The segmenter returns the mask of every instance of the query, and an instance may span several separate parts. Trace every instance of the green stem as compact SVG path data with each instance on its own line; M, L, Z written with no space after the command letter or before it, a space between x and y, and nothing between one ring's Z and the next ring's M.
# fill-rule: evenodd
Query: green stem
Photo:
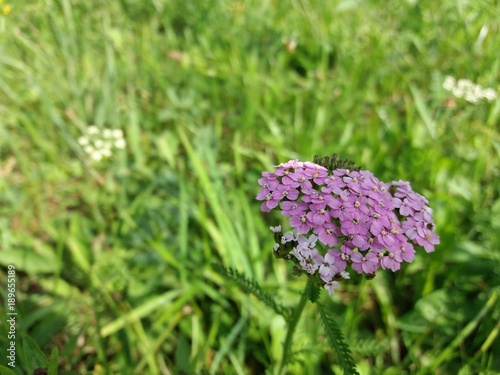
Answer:
M282 358L279 369L279 374L282 374L286 363L288 362L290 354L292 341L294 333L308 299L308 294L306 293L307 287L302 293L301 298L292 315L288 324L288 328L286 337L284 343ZM312 282L312 278L308 277L308 284Z

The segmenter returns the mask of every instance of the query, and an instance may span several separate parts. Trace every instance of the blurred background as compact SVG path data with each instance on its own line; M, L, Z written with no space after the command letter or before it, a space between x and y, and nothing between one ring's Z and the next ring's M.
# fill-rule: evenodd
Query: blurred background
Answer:
M7 265L16 266L17 362L14 374L30 373L56 350L59 374L273 374L280 357L286 328L281 317L214 271L212 262L236 269L258 282L288 308L296 305L306 280L293 276L290 265L272 256L273 236L267 227L282 223L279 215L262 214L256 197L260 173L290 159L311 160L316 155L341 154L386 181L404 179L430 200L441 242L434 253L419 252L414 262L398 272L382 271L371 281L355 278L342 284L333 298L323 291L322 300L334 314L351 348L360 374L493 374L500 369L499 316L500 246L499 153L500 4L496 1L342 0L235 1L125 0L109 2L94 0L2 0L0 4L0 286L3 301L0 311L5 318ZM298 361L289 366L289 374L341 374L323 332L317 310L310 303L301 319L293 347ZM6 352L8 327L1 318L0 347ZM0 365L8 366L3 352Z

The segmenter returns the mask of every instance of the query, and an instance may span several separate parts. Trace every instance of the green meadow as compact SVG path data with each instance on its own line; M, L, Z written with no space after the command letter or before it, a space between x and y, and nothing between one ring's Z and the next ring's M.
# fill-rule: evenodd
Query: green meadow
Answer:
M492 0L333 0L195 1L178 0L3 0L0 4L0 332L0 374L33 374L38 367L54 374L278 374L287 327L283 317L219 272L217 265L233 269L257 283L287 310L297 305L307 278L294 276L290 264L272 256L274 237L268 227L286 223L278 213L262 214L257 196L261 173L291 159L307 160L336 153L373 172L381 181L406 180L429 200L441 242L433 253L417 252L416 259L397 272L379 270L372 281L353 275L341 284L332 298L323 289L320 299L341 329L361 375L436 374L498 374L500 364L500 98L470 101L443 87L446 76L467 79L500 95L500 3ZM307 304L290 347L294 357L282 374L342 374L338 358L328 343L316 305ZM9 366L8 283L9 266L15 266L15 367ZM120 145L88 140L112 134L123 135Z

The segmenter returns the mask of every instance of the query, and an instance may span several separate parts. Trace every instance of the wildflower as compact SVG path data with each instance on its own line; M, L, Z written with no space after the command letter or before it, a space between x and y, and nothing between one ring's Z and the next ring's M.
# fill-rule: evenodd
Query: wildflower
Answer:
M376 253L372 252L368 253L369 254L364 255L359 252L354 252L351 257L352 263L351 267L358 273L373 274L375 273L379 266L379 262Z
M394 272L400 269L400 264L402 261L401 255L401 251L400 250L397 250L393 251L388 251L386 255L382 256L380 260L380 264L383 269L387 269L389 268Z
M111 149L109 148L104 147L101 151L101 155L105 158L109 158L112 154Z
M86 153L89 154L93 154L94 152L94 147L90 145L85 145L83 148Z
M265 200L264 201L261 206L261 210L264 212L269 212L274 208L278 206L278 199L274 198L272 193L268 192L263 198L261 192L257 197L257 199L261 200Z
M82 147L85 153L88 154L92 161L97 162L111 157L114 149L123 149L127 146L121 129L99 129L96 125L92 125L87 128L86 133L78 138L77 141Z
M341 272L345 270L348 264L350 264L351 260L352 249L348 246L344 244L340 247L340 251L338 250L332 250L334 249L329 250L327 254L329 253L332 254L335 259L334 263L338 270Z
M291 242L297 241L297 237L294 233L288 232L281 237L281 243L284 244Z
M96 135L100 133L98 132L100 132L98 127L94 125L92 125L87 128L87 134L90 135Z
M305 203L293 202L287 201L283 201L281 207L282 209L281 214L284 216L294 216L303 214L308 208L308 205Z
M417 229L418 236L415 239L415 241L418 245L423 246L426 252L433 252L434 250L434 245L439 244L440 242L439 236L434 233L430 230L426 228L422 228L420 225Z
M311 235L309 239L304 236L300 236L298 239L299 247L307 252L307 251L315 249L317 240L319 238L315 235Z
M325 257L323 261L323 263L319 268L319 274L322 280L327 283L331 281L336 274L340 272L334 264L335 260L335 257L332 252L328 252Z
M319 184L324 184L325 181L328 176L328 172L327 169L319 165L307 162L308 163L304 163L304 167L305 167L303 172L306 177L313 180L314 183Z
M78 138L78 142L81 146L85 146L89 145L89 141L88 137L84 136Z
M454 77L450 76L446 76L443 83L443 88L448 91L452 91L454 88L456 84L456 81Z
M96 150L94 150L91 154L91 156L92 160L96 161L100 161L103 157L103 154Z
M312 224L307 218L307 216L305 212L300 215L296 215L291 217L290 220L290 225L298 231L299 233L306 234L310 231Z
M109 138L113 137L113 131L110 129L104 129L102 133L104 138Z
M350 279L350 274L348 272L344 271L343 271L338 275L344 279Z
M123 131L120 129L113 129L112 132L112 137L118 140L122 139L124 138Z
M344 221L351 219L351 215L349 211L347 210L346 209L345 202L341 199L335 199L337 200L332 200L329 204L332 210L331 211L331 217Z
M114 147L118 149L124 149L126 147L126 143L124 139L122 138L118 139L116 139L114 143Z
M328 246L334 246L338 245L338 236L341 234L338 227L332 222L328 221L323 224L322 226L314 228L314 233L316 233L320 242Z
M400 249L401 251L401 258L405 261L409 263L410 263L414 260L415 254L414 246L407 242L403 244Z
M330 296L333 296L336 288L337 289L340 285L339 282L335 281L330 281L324 285L324 287L328 292Z
M314 274L319 268L322 263L323 265L323 258L317 249L302 248L302 250L296 250L296 256L298 260L299 258L299 263L303 270L309 274Z
M310 211L306 214L308 220L313 223L315 227L319 227L323 225L328 219L329 221L329 214L327 210L326 209L326 204L324 203L314 203L309 205L309 209Z
M281 225L279 225L275 227L271 226L270 229L273 233L277 233L281 232Z
M7 16L11 11L12 7L8 4L3 4L2 6L3 1L0 0L0 10L3 15Z
M273 195L276 199L281 200L285 198L289 200L294 200L298 198L299 192L292 187L288 185L281 184L276 187L276 189L273 193Z
M496 99L497 95L495 90L491 88L484 88L480 85L473 82L467 79L456 79L450 76L446 76L443 82L443 88L448 91L452 93L455 97L459 98L463 98L467 101L471 103L476 103L481 100L484 99L490 102Z
M416 254L415 245L430 253L439 242L428 201L425 197L413 191L409 183L405 181L381 182L369 171L353 169L348 162L322 158L323 165L291 160L276 167L275 172L264 172L258 182L261 188L256 198L262 201L261 209L265 213L278 208L294 231L281 234L281 226L270 228L275 234L276 243L273 249L277 257L291 260L297 265L294 272L298 274L305 273L312 277L332 295L339 284L337 280L349 279L348 267L372 279L379 268L399 271L402 262L412 262Z

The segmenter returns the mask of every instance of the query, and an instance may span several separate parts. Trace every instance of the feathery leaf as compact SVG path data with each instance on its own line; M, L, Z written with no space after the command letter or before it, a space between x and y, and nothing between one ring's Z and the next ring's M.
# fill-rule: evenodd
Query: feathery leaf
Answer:
M318 286L313 282L308 282L306 286L306 288L304 292L308 297L309 300L313 303L315 303L319 298L320 294L320 290ZM311 277L313 276L309 276L307 277Z
M359 375L356 369L356 367L349 348L344 338L340 329L332 317L323 305L318 302L317 304L319 313L327 335L330 342L337 356L340 365L343 369L345 375Z
M236 282L243 291L254 294L256 297L266 305L274 310L278 314L283 316L287 320L289 316L288 311L281 305L276 302L274 298L270 293L263 291L259 284L254 280L249 279L242 274L235 270L231 268L227 268L218 264L211 264L215 270L220 274L230 280Z

